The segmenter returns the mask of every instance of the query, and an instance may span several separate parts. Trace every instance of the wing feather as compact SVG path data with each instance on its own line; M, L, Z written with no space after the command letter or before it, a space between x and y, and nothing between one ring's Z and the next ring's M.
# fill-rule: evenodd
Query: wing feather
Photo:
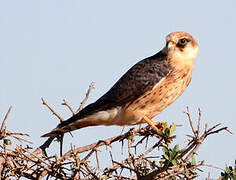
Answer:
M136 99L146 92L150 90L164 77L172 70L171 66L168 62L166 52L161 51L154 55L139 62L132 67L118 80L110 90L95 102L90 104L77 114L73 116L67 120L58 125L59 128L67 125L87 116L103 110L110 109L114 107L121 106Z

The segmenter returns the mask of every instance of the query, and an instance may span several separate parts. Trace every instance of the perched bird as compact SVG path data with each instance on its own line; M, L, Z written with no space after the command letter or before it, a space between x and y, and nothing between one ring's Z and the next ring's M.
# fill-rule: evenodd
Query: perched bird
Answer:
M90 126L107 125L134 125L147 122L149 124L154 128L155 124L152 119L153 118L176 100L184 91L189 84L191 80L194 63L194 59L197 57L199 49L198 44L190 34L183 32L174 32L166 36L166 45L160 52L137 63L126 72L115 84L112 88L95 102L88 105L77 114L67 120L62 122L54 129L41 137L46 137L50 136L54 137L61 134L78 129Z

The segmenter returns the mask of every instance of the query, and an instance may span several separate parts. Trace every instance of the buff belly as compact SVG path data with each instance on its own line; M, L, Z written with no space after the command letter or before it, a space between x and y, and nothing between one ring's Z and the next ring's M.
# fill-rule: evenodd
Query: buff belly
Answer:
M136 119L136 124L145 123L144 119L140 117L146 116L150 119L152 119L153 118L161 112L175 101L184 91L190 82L191 80L191 72L178 71L170 74L165 78L160 81L151 91L147 92L136 100L126 108L127 114L133 114L134 118L134 122Z

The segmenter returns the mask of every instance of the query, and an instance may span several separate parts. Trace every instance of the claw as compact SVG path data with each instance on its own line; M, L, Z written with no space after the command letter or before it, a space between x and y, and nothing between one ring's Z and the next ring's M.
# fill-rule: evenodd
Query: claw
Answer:
M165 128L163 127L165 122L155 122L151 119L147 118L149 117L144 116L144 120L147 122L149 126L153 128L156 132L157 132L161 131Z

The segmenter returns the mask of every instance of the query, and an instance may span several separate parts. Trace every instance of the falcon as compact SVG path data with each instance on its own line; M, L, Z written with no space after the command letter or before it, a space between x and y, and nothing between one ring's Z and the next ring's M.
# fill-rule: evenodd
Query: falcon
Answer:
M115 125L123 126L126 125L135 125L145 123L147 123L157 130L155 123L152 119L175 101L184 91L189 84L191 80L194 61L198 54L199 48L197 43L191 35L185 32L174 32L166 36L166 45L161 51L148 58L141 60L132 67L117 81L111 89L96 101L90 104L67 120L62 122L50 132L41 137L53 137L64 134L64 133L90 126L106 125L104 126Z

